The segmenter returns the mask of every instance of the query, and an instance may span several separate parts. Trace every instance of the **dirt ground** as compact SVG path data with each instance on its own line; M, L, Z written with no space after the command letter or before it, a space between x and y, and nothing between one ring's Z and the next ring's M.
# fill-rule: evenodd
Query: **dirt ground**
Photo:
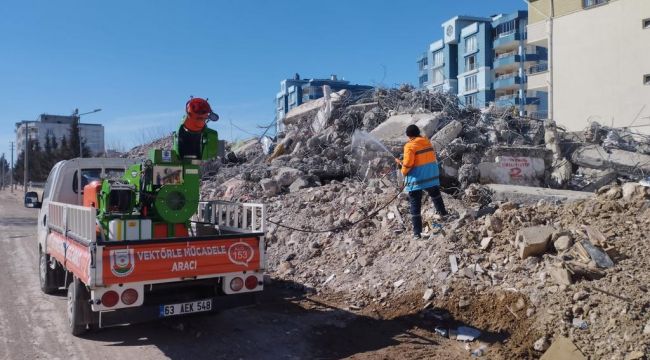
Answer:
M36 210L22 208L20 192L12 194L7 190L0 192L0 251L4 256L0 257L0 284L5 291L0 292L0 359L113 359L127 356L144 360L165 358L180 359L410 359L422 358L465 359L471 356L464 343L442 337L435 332L436 326L451 327L461 324L474 326L484 331L483 339L488 344L486 358L510 358L514 352L521 358L529 357L525 350L533 337L526 321L518 323L503 305L518 301L514 293L483 294L474 299L469 310L457 311L457 301L453 294L444 303L434 303L425 309L421 293L406 293L388 309L370 306L356 312L344 306L346 294L319 295L301 284L272 279L256 306L225 311L214 315L174 319L99 330L80 338L69 335L66 330L65 297L63 293L52 296L41 294L38 284L35 230ZM474 342L469 350L473 350L482 343Z

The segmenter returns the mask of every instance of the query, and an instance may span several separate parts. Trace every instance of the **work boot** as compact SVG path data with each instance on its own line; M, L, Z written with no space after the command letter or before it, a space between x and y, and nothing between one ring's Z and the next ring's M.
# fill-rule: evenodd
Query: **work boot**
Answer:
M422 239L422 238L420 234L414 234L412 238L414 240L418 240Z

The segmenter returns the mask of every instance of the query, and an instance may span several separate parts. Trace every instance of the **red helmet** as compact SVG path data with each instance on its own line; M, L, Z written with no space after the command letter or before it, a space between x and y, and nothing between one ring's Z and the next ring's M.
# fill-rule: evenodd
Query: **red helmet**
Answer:
M187 115L183 125L190 131L197 132L202 131L205 127L207 121L217 121L219 118L217 114L212 112L212 110L207 100L200 98L191 98L186 104L186 111Z
M191 98L186 104L186 111L189 115L193 115L206 116L210 114L212 110L207 100L200 98Z

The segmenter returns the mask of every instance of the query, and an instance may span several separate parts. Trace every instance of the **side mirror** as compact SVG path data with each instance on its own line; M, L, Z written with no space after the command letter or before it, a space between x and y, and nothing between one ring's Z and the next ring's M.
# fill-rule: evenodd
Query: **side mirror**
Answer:
M40 201L39 203L38 194L35 192L28 192L25 194L24 201L24 206L28 208L41 208L42 203Z

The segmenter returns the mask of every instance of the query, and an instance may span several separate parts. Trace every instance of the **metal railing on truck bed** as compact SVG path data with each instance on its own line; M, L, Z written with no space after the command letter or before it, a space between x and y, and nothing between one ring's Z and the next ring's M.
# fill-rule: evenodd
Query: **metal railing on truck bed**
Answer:
M263 204L253 203L239 203L216 200L216 201L200 201L196 218L198 222L212 224L217 226L219 230L238 233L247 232L256 233L266 231L265 220L266 215Z
M89 243L96 240L96 208L79 206L56 202L50 202L48 210L47 225L52 229L66 236L85 243Z

